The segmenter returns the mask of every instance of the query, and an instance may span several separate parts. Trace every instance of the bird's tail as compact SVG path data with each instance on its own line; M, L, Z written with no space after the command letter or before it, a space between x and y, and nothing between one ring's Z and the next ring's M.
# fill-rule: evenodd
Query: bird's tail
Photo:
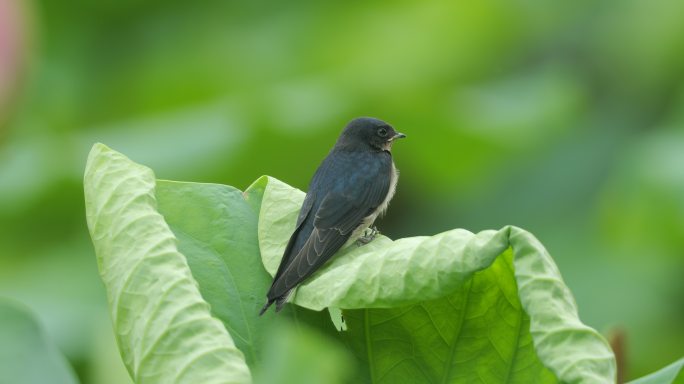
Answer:
M269 308L275 301L276 300L267 299L267 301L265 305L262 308L259 313L259 316L262 316Z
M266 303L262 308L259 313L259 316L263 315L269 308L274 302L276 305L276 312L279 312L283 308L289 297L291 293L291 289L284 294L278 297L272 298L267 298L267 302Z

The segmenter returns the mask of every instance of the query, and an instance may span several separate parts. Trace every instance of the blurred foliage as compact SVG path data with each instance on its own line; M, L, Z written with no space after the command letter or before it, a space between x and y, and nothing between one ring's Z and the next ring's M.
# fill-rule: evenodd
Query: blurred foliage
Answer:
M355 375L355 361L348 351L335 342L319 332L304 325L295 326L288 322L283 322L282 326L274 327L265 336L270 340L264 352L264 358L269 364L258 369L255 374L255 382L263 384L279 383L286 384L316 384L323 383L338 384L354 382L350 379Z
M462 2L227 2L212 0L199 4L179 1L0 0L1 23L0 47L13 46L19 49L0 50L0 80L11 79L12 87L0 86L0 294L22 301L36 312L50 335L71 360L83 382L96 381L98 367L122 366L98 361L116 354L95 352L111 341L103 291L85 228L81 179L87 152L94 141L102 141L156 170L159 178L226 183L244 188L259 175L268 173L302 189L347 120L362 114L386 119L410 137L394 150L403 177L388 217L378 224L391 237L432 233L456 227L478 230L513 224L530 230L550 249L577 299L583 320L604 332L617 325L626 331L628 379L657 369L684 354L684 285L681 274L684 269L684 137L684 43L683 2L672 0L581 1L543 4L529 0Z
M44 332L38 324L32 314L21 305L9 300L0 298L0 346L0 384L40 384L48 382L58 384L77 384L76 376L66 360L53 343L46 337Z
M684 358L683 358L652 374L646 376L629 383L632 384L649 384L672 383L679 383L684 382Z

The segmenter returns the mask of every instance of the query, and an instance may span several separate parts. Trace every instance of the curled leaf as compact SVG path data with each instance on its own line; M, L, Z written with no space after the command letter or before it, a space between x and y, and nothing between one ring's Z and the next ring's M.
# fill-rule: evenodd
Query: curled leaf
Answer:
M99 270L106 289L116 336L123 360L135 383L250 383L251 377L243 356L220 321L211 316L209 306L203 299L185 258L177 249L177 239L157 210L154 173L149 169L134 162L101 144L96 144L89 155L84 180L87 222L96 252Z

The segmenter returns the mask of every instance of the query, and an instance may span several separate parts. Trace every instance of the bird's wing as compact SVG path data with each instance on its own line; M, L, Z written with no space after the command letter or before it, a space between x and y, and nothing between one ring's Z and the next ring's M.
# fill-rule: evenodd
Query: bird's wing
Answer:
M315 193L308 193L303 204L299 214L295 229L289 240L278 269L274 277L274 281L278 279L287 268L295 255L292 250L300 234L302 227L302 225L309 215L313 206L315 199Z
M333 165L327 156L316 171L310 183L309 191L306 196L299 213L295 228L289 240L280 262L279 267L274 277L274 282L278 279L287 268L296 254L292 249L300 236L300 233L305 222L309 216L317 198L316 191L310 187L315 185L323 178L325 178L330 171ZM308 234L302 234L305 236Z
M279 296L289 291L313 273L340 249L350 237L353 231L360 225L364 218L370 215L385 199L389 190L391 167L378 172L368 172L343 189L335 189L324 196L322 201L314 216L314 229L298 254L292 258L283 272L275 280L269 295Z

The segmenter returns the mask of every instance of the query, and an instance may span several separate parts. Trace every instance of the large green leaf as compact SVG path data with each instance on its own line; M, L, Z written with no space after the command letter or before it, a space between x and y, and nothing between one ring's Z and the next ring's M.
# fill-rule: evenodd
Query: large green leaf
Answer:
M293 300L298 305L317 310L327 307L344 308L349 324L348 338L353 349L366 361L371 382L393 382L397 380L441 382L553 382L557 379L563 382L611 383L615 381L615 359L609 346L599 333L579 321L576 305L556 266L542 245L530 234L516 227L506 227L498 231L486 231L476 234L463 230L454 230L430 237L416 237L392 241L382 236L364 247L351 246L341 252L329 263L298 289ZM269 271L283 252L289 234L293 230L297 206L301 204L303 193L271 178L264 194L259 227L261 254Z
M98 266L107 291L114 328L123 360L136 383L168 383L179 382L202 383L250 383L251 377L242 353L236 348L221 322L211 316L208 304L203 300L184 255L178 251L175 237L156 208L154 175L148 168L135 164L125 157L101 144L96 144L91 151L86 168L84 181L87 221L97 256Z
M349 246L296 292L293 304L277 315L272 311L260 318L257 313L274 272L293 226L304 193L272 178L262 177L243 193L223 185L153 181L151 171L102 146L93 148L85 178L89 220L102 274L109 293L117 335L125 362L139 382L144 381L146 369L153 373L179 366L179 348L183 356L201 353L206 344L225 346L234 360L207 363L203 379L223 380L237 370L216 368L224 364L238 364L237 372L249 381L245 362L233 345L227 329L252 369L259 371L261 380L274 380L267 369L280 367L284 382L306 368L306 338L270 331L272 325L294 319L329 333L332 328L324 313L310 311L331 307L343 308L348 331L337 335L362 362L361 382L542 382L613 382L615 373L613 353L598 333L580 322L574 301L553 262L540 243L528 233L515 227L475 234L458 229L430 237L418 237L393 241L381 236L367 246ZM210 326L202 332L178 333L178 341L187 337L191 344L170 345L150 367L140 363L140 351L150 349L148 332L154 332L168 324L158 319L162 309L172 312L179 308L192 308L202 312L202 321ZM190 293L173 299L160 288L176 282L179 274ZM171 248L161 261L157 252L169 243ZM210 313L224 323L220 328ZM129 278L125 292L120 284Z
M75 375L64 357L59 351L56 346L47 339L45 334L32 315L25 309L16 303L0 298L0 384L42 384L46 383L61 384L74 384L78 382Z

